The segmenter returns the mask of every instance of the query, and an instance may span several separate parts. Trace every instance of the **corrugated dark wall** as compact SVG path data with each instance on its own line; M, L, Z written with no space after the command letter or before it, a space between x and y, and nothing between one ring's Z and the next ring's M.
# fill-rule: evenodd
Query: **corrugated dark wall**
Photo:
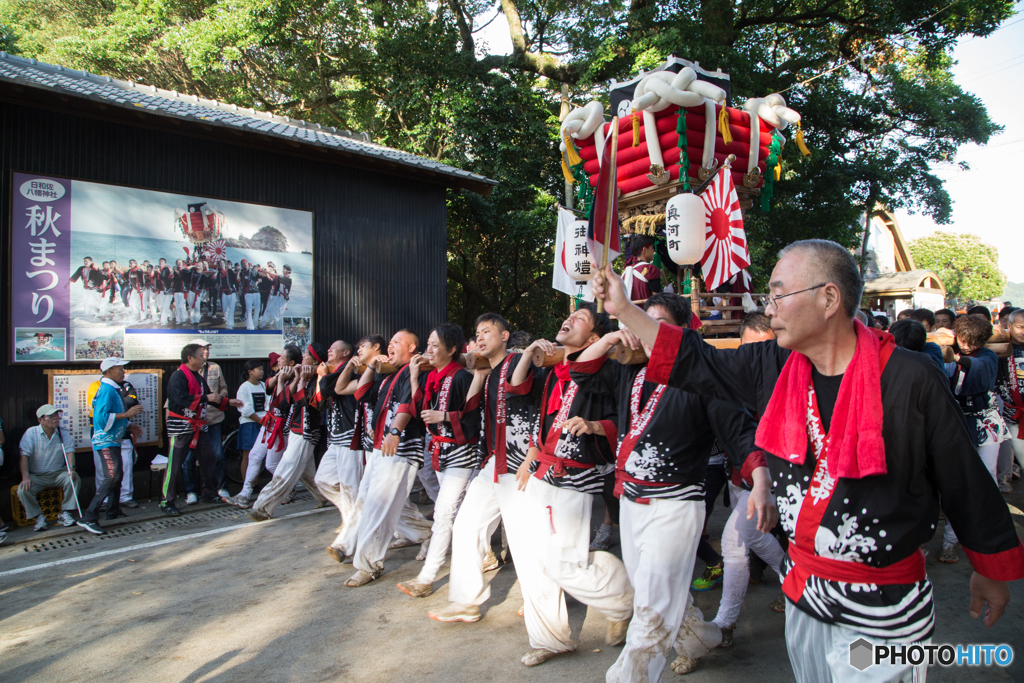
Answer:
M405 326L422 333L446 318L446 229L445 189L437 185L283 154L19 105L5 104L0 110L0 217L3 251L0 268L9 268L11 170L15 170L312 211L314 215L314 339L327 345L339 337L354 342L367 332L388 335ZM9 317L5 313L0 366L0 414L6 436L4 473L8 487L18 479L17 444L25 428L37 423L33 410L46 401L47 391L42 368L63 366L12 366L7 362L11 355ZM242 361L221 362L233 393L238 384ZM9 275L3 272L3 308L8 308ZM155 364L165 368L165 379L178 364ZM2 509L10 496L0 495Z

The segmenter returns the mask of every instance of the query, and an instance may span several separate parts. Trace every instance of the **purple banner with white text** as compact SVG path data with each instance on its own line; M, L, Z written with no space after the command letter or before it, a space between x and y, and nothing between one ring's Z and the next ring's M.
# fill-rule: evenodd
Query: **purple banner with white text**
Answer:
M12 277L11 309L13 362L58 362L67 360L69 343L70 309L70 293L67 283L71 262L71 182L66 180L14 172L12 206Z

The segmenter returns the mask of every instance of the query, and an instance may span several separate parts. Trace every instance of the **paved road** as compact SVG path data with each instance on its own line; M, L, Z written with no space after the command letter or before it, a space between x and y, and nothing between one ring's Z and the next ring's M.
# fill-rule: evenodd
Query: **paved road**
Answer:
M512 564L492 574L492 597L479 624L439 624L426 619L425 612L446 602L446 574L437 594L417 601L396 591L394 584L417 575L416 547L390 552L385 577L355 590L342 586L352 567L333 563L323 550L340 518L333 509L313 511L307 494L279 510L278 520L253 525L239 511L224 507L205 508L172 520L139 521L141 509L109 538L99 539L66 530L48 532L44 541L22 529L0 549L0 682L104 680L153 683L167 681L357 681L502 681L601 681L619 651L603 644L604 620L570 599L569 616L579 650L530 670L518 661L529 646L522 620L515 613L522 603ZM770 582L750 587L733 649L714 651L686 681L792 681L783 639L784 618L766 609L779 587ZM936 585L938 624L934 642L1010 643L1024 659L1024 585L1014 585L1010 610L990 632L967 617L966 587L970 569L965 560L954 566L936 565L939 536L932 540L928 571ZM931 669L929 681L1024 681L1024 661L1005 669ZM719 591L696 596L708 619L717 609ZM728 512L717 507L710 524L719 533ZM1014 508L1018 530L1024 534L1024 516ZM1014 494L1008 499L1019 508L1024 495ZM668 670L662 681L680 680Z

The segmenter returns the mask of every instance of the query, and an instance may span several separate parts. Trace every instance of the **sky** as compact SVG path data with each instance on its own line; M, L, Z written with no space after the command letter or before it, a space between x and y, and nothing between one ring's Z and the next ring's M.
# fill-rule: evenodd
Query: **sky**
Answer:
M1024 11L1004 22L1001 28L985 38L970 38L960 41L954 51L955 66L953 72L957 83L984 102L991 119L1005 129L985 146L968 145L961 148L956 161L967 161L972 169L962 172L952 164L934 167L936 174L946 181L946 188L953 202L952 221L945 225L937 225L930 217L899 211L896 216L905 238L910 240L939 231L978 234L984 242L998 247L999 264L1009 281L1024 283L1024 219L1020 210L1013 207L1006 197L1024 182L1020 159L1024 156L1024 75ZM505 17L499 17L478 34L477 51L495 54L509 54L512 48ZM493 14L487 13L482 21L489 20Z
M928 235L935 231L976 234L999 250L999 264L1010 282L1024 282L1024 219L1019 209L1014 207L1012 196L1018 192L1024 176L1019 169L1024 152L1024 120L1021 115L1024 105L1024 14L1019 13L988 37L966 39L959 42L954 52L957 63L953 70L956 81L965 90L979 97L987 108L991 119L1004 127L1004 131L990 140L986 146L967 145L961 148L957 160L967 161L972 169L963 172L951 164L934 167L936 174L944 180L953 203L952 222L946 225L937 225L930 217L897 212L896 216L905 238L909 240Z
M111 215L118 230L133 236L187 242L175 225L176 210L185 211L190 203L205 202L225 215L225 227L221 235L226 238L250 237L262 227L268 225L278 228L287 236L289 252L312 251L312 213L246 203L197 197L73 180L72 195L74 203L72 215L73 229L77 231L109 233Z

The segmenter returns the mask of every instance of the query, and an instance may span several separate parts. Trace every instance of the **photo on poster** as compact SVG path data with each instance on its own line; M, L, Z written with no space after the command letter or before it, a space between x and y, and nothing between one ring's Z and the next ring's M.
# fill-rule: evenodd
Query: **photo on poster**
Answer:
M19 327L14 329L15 337L14 345L16 357L21 361L43 362L64 361L66 357L66 328L27 328Z
M124 328L103 328L81 327L75 329L75 343L74 360L81 361L101 361L106 358L111 357L124 358Z
M284 346L293 344L304 350L311 342L310 318L306 317L285 317L283 320L284 342Z
M153 354L166 355L169 344L152 344L155 334L185 335L202 332L221 334L222 348L239 358L260 356L269 342L268 332L283 338L285 317L302 317L311 323L313 270L313 213L306 211L14 172L12 188L12 222L15 227L11 263L30 263L31 269L12 269L11 307L15 327L66 326L73 340L114 341L85 333L89 330L122 329L126 358L156 360ZM76 349L71 359L82 362L93 360L85 349L80 359ZM23 353L14 362L32 362Z

